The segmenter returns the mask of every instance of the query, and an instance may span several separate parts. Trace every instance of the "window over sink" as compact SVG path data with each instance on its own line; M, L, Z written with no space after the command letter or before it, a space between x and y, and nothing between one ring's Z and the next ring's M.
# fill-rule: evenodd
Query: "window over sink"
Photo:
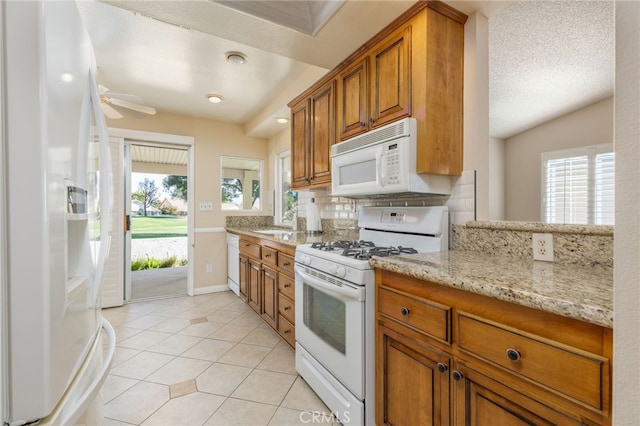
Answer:
M298 200L298 192L291 190L291 151L287 150L277 155L275 173L276 178L275 187L275 214L274 223L277 225L292 226L297 212Z

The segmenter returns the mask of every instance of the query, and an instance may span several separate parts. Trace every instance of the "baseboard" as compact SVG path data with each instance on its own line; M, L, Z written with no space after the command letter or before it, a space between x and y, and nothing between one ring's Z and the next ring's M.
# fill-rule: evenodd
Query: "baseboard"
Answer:
M195 288L194 291L194 295L200 295L205 294L225 291L229 291L230 290L227 284L222 284L220 285L216 285L204 287Z

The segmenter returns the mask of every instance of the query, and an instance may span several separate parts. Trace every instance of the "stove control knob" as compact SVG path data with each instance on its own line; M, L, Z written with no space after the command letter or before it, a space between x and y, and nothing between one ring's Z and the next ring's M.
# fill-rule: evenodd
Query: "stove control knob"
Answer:
M335 276L336 275L341 278L344 278L346 274L346 270L345 267L341 266L340 266L336 268Z
M329 271L332 275L336 275L338 267L334 264L333 264L329 267Z
M302 263L306 265L310 265L311 264L311 260L310 256L306 255L302 255L301 257Z

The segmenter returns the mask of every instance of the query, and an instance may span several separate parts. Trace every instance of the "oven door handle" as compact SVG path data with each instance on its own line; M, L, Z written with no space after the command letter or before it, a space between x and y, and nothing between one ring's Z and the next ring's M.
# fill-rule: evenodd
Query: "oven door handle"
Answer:
M305 282L317 288L339 295L345 296L351 299L361 301L365 301L365 287L356 288L346 285L340 286L327 283L313 276L306 273L302 267L296 265L295 270Z

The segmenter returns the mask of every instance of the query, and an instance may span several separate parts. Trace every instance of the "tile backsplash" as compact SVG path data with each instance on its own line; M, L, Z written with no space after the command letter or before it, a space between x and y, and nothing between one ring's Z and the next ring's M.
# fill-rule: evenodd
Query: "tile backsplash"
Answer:
M354 199L332 196L329 189L305 190L298 192L299 217L306 218L306 206L312 197L319 208L322 219L335 219L358 220L358 209L363 206L427 206L448 205L450 213L450 223L455 224L462 224L475 219L475 171L464 171L460 177L452 177L454 184L451 196L424 196L377 199Z

